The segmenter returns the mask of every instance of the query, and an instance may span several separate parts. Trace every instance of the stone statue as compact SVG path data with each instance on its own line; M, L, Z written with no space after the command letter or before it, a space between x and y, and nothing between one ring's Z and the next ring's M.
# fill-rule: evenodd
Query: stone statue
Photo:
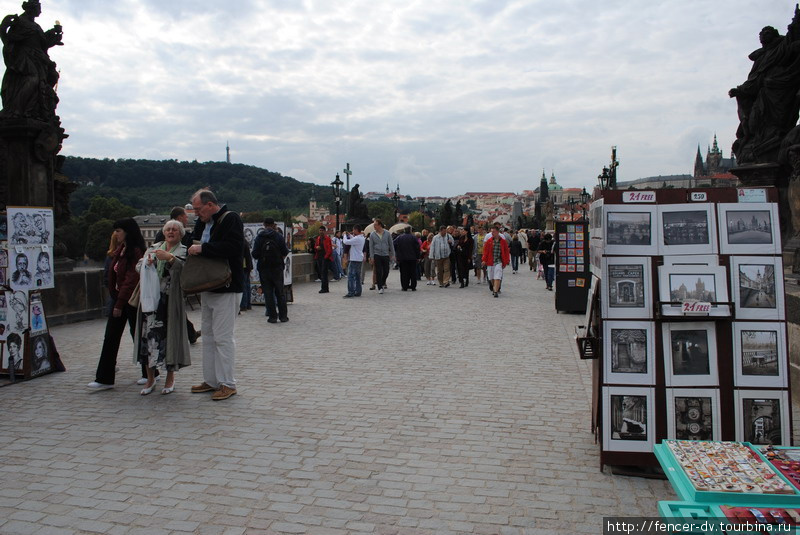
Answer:
M762 46L748 56L754 63L746 81L729 91L729 96L737 99L738 112L740 123L732 149L739 165L776 162L782 140L797 123L800 106L798 95L800 88L800 8L796 7L794 17L785 36L781 36L775 28L769 26L762 28L759 37Z
M41 13L41 6L39 0L27 0L22 4L23 14L6 16L0 24L0 38L3 44L3 53L6 69L0 90L3 106L2 117L34 119L50 123L56 120L55 111L58 100L55 89L59 76L54 62L49 59L48 51L52 46L62 45L62 27L57 24L51 29L45 31L34 21Z
M368 215L368 210L359 190L359 184L355 184L349 193L348 202L348 215L347 224L360 224L367 223L371 221Z

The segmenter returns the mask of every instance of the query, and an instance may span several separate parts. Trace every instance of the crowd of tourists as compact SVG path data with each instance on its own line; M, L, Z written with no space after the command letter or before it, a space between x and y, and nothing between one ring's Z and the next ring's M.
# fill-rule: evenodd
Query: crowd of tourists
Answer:
M242 217L221 205L212 191L202 188L190 198L197 220L193 230L189 230L186 210L177 206L149 249L135 220L129 217L115 222L107 256L106 279L110 299L105 334L94 381L86 386L98 390L114 388L119 348L127 326L134 343L134 359L141 369L141 396L153 393L162 371L167 374L160 394L171 394L175 389L175 372L191 364L190 347L202 335L203 383L191 387L191 393L211 393L211 400L225 400L236 394L234 325L237 314L249 308L249 270L257 269L263 293L267 323L289 322L283 282L285 260L289 253L286 241L272 218L266 218L250 249L244 235ZM489 230L441 226L437 232L413 233L410 225L394 237L378 218L366 230L355 224L351 231L330 233L323 225L308 244L322 293L330 293L329 276L335 281L347 278L346 298L360 298L370 264L372 268L370 289L381 295L388 289L387 280L393 268L399 271L401 291L417 291L417 282L446 289L458 282L460 288L467 288L472 278L477 285L486 284L493 297L500 296L504 270L510 263L512 275L526 266L544 280L548 291L553 289L555 253L553 235L537 231L512 231L495 224ZM192 274L211 277L211 271L198 259L213 259L225 269L226 280L200 290L201 328L197 330L187 317L183 284Z

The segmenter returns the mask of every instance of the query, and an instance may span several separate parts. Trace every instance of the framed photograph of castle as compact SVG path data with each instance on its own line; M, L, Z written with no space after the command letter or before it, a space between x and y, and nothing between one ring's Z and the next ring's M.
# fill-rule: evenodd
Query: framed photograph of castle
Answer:
M603 317L628 319L639 318L651 318L653 313L651 279L651 259L647 257L603 257L602 295Z
M732 256L730 261L731 267L731 285L736 318L741 319L781 320L785 318L783 265L781 257L759 256Z
M721 436L719 389L691 389L671 388L666 390L667 398L667 408L668 438L680 440L720 440Z
M646 387L612 387L603 387L604 426L603 435L603 450L610 451L651 452L654 444L654 389Z
M788 372L786 368L787 356L787 346L785 324L781 322L738 322L733 322L734 350L734 384L738 387L760 387L785 388L788 383Z
M604 219L603 233L605 245L605 254L612 255L658 255L659 229L656 223L656 207L645 205L610 205L604 207L603 215Z
M654 323L645 321L610 321L603 321L604 361L605 370L603 383L620 384L652 385L655 381L654 364Z
M781 254L781 247L779 233L779 224L777 203L719 203L718 212L720 235L720 253L725 254Z
M712 204L674 204L658 206L658 213L660 225L659 255L713 254L717 252L717 243L714 207Z
M681 316L695 314L711 316L730 316L730 305L718 303L729 303L727 288L727 270L725 266L683 265L659 266L659 299L661 303L661 313L666 316ZM701 307L696 311L690 305L695 304L712 304L706 309Z
M678 323L664 322L662 326L663 350L665 369L665 386L679 387L688 386L716 386L718 382L716 333L715 322L684 322Z
M791 442L788 415L789 405L787 392L776 390L736 390L735 394L736 430L736 440L749 442L755 445L762 445L789 446Z

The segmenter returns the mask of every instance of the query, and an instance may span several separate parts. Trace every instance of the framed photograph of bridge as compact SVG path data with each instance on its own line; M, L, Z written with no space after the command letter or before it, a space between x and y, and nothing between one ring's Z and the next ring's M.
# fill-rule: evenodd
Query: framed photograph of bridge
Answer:
M651 452L654 444L654 389L646 387L611 387L603 387L604 422L603 427L603 450L610 451Z
M760 387L785 388L788 383L786 330L783 322L737 322L733 322L734 350L734 384L738 387Z
M755 445L764 445L787 446L791 445L788 414L789 406L787 391L775 390L736 390L735 394L736 404L735 408L736 416L736 440L749 442Z
M651 385L655 383L654 362L654 323L646 321L610 321L603 321L604 360L605 370L604 383L611 384Z
M651 318L653 314L651 274L651 261L650 257L603 257L603 276L601 276L603 317L623 319Z
M720 440L721 435L719 389L675 388L666 389L667 399L667 410L668 438L680 440Z
M776 255L781 253L781 247L779 235L779 224L777 203L719 203L718 212L720 235L720 253L725 254L771 254Z
M718 386L716 327L714 322L664 322L662 326L663 350L665 369L665 384L672 387L699 386Z
M689 265L664 265L659 267L659 299L661 303L661 313L665 316L682 316L694 314L709 316L730 316L730 310L727 286L727 268L723 266ZM699 306L693 307L693 303Z
M708 254L714 254L718 251L717 242L714 205L706 202L705 204L681 204L659 205L658 210L660 226L659 254L663 255Z
M658 255L659 234L660 234L658 226L654 224L656 220L656 207L645 205L605 205L603 214L604 220L603 234L605 245L604 253L610 255Z
M785 318L783 266L781 257L761 256L733 256L730 261L731 267L731 285L736 318L741 319L780 320Z

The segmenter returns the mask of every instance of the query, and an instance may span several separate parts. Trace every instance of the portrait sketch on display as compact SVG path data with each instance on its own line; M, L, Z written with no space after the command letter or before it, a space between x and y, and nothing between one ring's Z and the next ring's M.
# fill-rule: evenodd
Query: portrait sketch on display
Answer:
M715 389L667 389L668 438L680 440L719 440L721 427L719 416L719 392Z
M8 266L8 250L3 248L4 249L0 249L0 268L7 268Z
M786 387L788 383L788 374L786 368L787 348L785 324L778 322L734 322L733 326L734 340L734 384L738 387L768 387L779 388Z
M781 246L779 236L779 223L776 203L719 203L718 208L720 235L720 251L724 254L779 254Z
M15 290L26 290L38 288L52 288L54 284L52 266L50 260L50 253L43 250L43 247L14 246L9 252L8 285Z
M695 204L691 205L663 205L658 208L661 224L659 254L665 255L684 254L709 254L717 252L717 244L713 206L709 204Z
M666 315L684 315L683 303L711 303L710 309L702 314L712 316L730 316L730 305L718 303L727 303L728 299L727 288L727 271L725 266L664 265L659 267L659 289L662 313Z
M30 374L32 377L48 373L53 370L49 352L49 335L46 333L30 337L30 345L31 361Z
M654 328L652 322L636 321L614 321L610 320L603 323L605 345L604 354L610 357L605 359L606 368L604 382L608 383L649 385L654 383L654 350L653 338Z
M9 245L46 245L52 248L54 237L54 228L53 211L49 208L21 207L8 207L7 212Z
M28 318L28 301L27 292L23 291L7 291L5 293L7 312L7 319L9 323L9 327L11 332L23 333L29 327Z
M785 314L783 276L783 265L780 257L755 257L733 256L731 260L731 268L733 299L735 306L736 317L743 319L784 319Z
M654 220L655 208L639 205L633 206L615 205L613 206L606 206L604 211L605 223L604 230L605 254L657 254L658 248L657 236L658 230L653 224Z
M0 371L12 375L21 375L24 369L24 344L25 336L23 332L10 332L7 336L4 345L4 350L0 364Z
M605 413L604 424L604 449L608 451L651 451L653 444L653 424L654 420L653 389L642 387L603 387L603 394Z
M757 445L790 445L790 440L788 424L788 393L783 391L747 390L737 390L735 394L736 398L736 440L748 442Z
M262 223L244 223L244 236L248 253L253 261L254 265L250 273L250 290L251 304L264 305L263 293L261 289L260 277L259 277L255 259L252 259L252 251L255 239L260 231L264 228Z
M48 329L43 305L41 299L41 295L37 292L30 293L30 301L29 305L30 311L30 329L32 335L46 333Z
M662 329L666 386L709 386L718 384L717 363L716 330L714 322L694 322L690 323L664 323Z
M8 320L9 314L7 306L7 292L0 291L0 341L5 340L7 336L10 331L10 324Z
M7 213L4 211L0 211L0 242L7 241L8 237L8 232Z
M603 287L603 305L604 317L611 318L648 318L652 316L651 292L651 263L648 257L608 257L603 259L604 275L600 280Z

